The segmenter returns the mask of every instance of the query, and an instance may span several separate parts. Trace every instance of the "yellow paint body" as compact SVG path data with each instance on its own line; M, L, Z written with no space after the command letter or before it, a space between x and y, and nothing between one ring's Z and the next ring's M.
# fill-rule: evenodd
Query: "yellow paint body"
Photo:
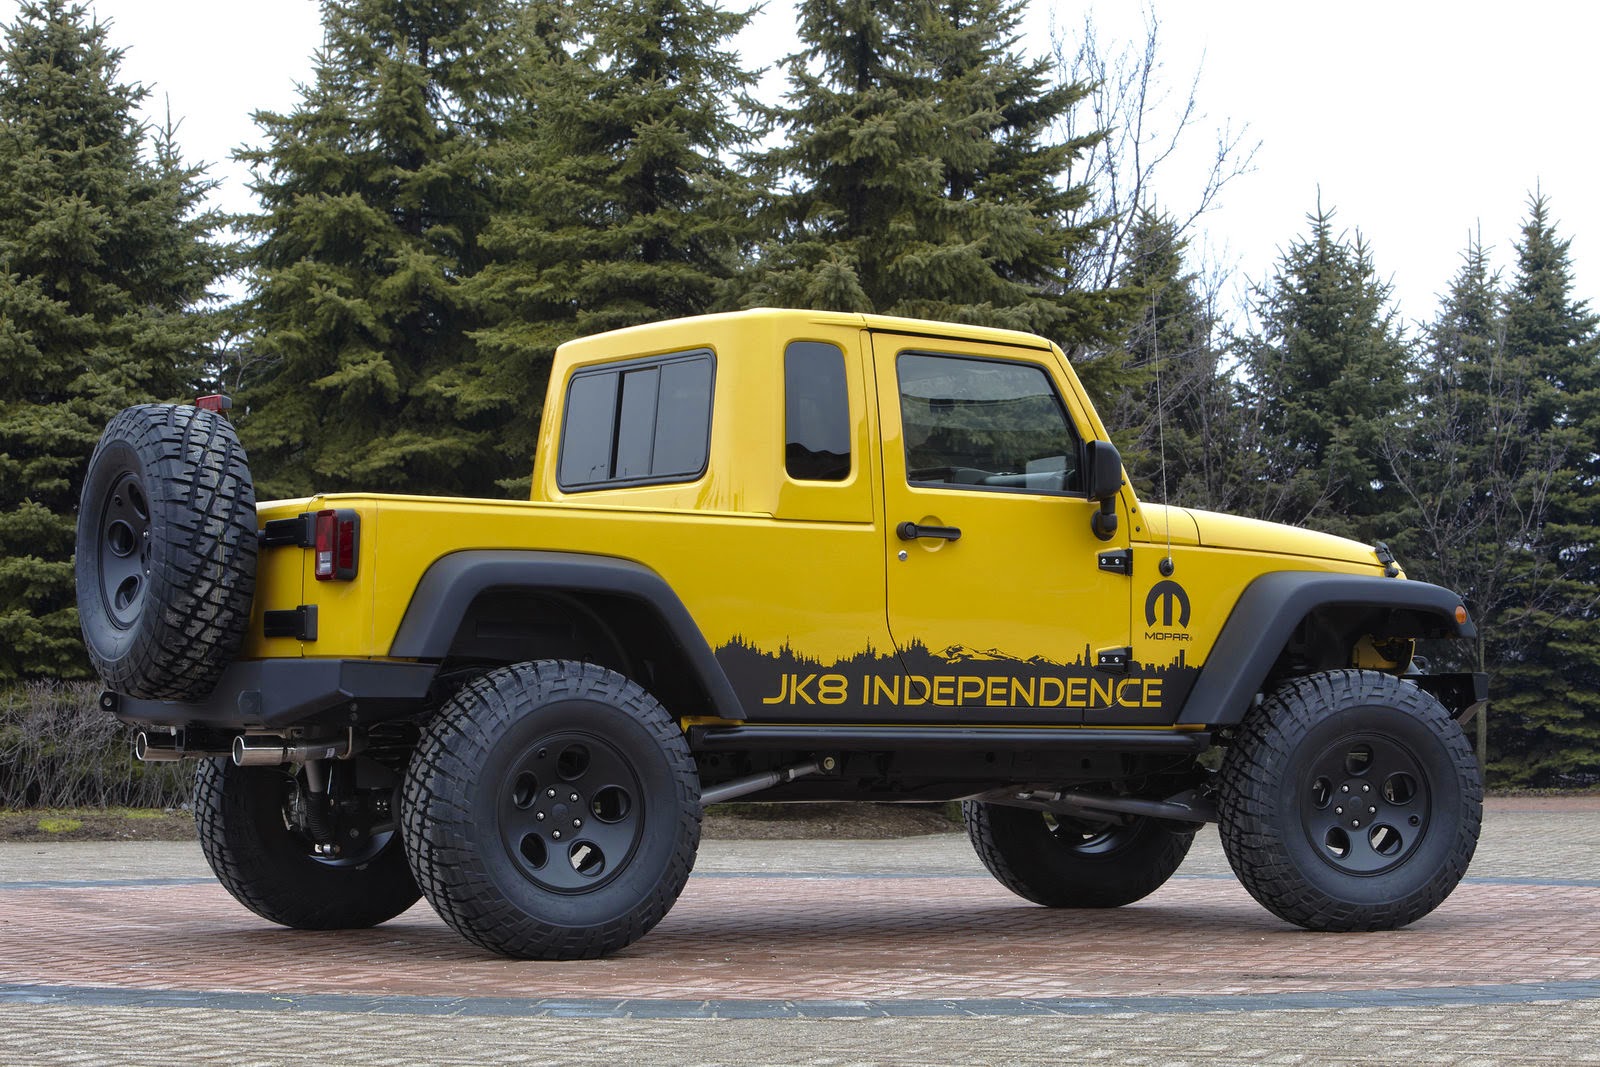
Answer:
M761 310L654 324L568 342L556 352L528 502L344 494L262 504L260 521L326 508L351 508L361 515L358 574L348 582L316 582L311 550L264 549L246 658L294 657L386 658L423 573L441 557L467 549L527 549L590 554L637 562L658 574L680 598L713 651L737 644L818 665L774 674L766 693L745 694L746 717L796 721L925 719L1139 726L1173 722L1182 694L1154 679L1092 675L1095 656L1121 647L1139 664L1191 669L1202 666L1241 592L1258 575L1285 569L1380 575L1384 569L1371 547L1302 529L1141 503L1125 483L1116 502L1118 529L1108 542L1090 532L1097 503L1075 493L909 485L896 377L897 360L909 352L1018 363L1043 369L1080 439L1109 439L1060 348L1034 336L998 330L840 313ZM565 397L574 372L605 363L701 349L715 358L709 453L703 475L677 482L567 492L557 483ZM830 483L790 478L785 469L784 348L798 340L832 343L844 353L852 460L848 478ZM315 604L319 623L315 641L262 637L262 611ZM1035 683L1030 695L1012 664L1034 661L1090 670ZM907 521L962 529L960 540L899 539L895 527ZM1131 576L1100 569L1099 553L1131 550ZM1181 594L1157 588L1168 553ZM855 658L856 672L828 669Z

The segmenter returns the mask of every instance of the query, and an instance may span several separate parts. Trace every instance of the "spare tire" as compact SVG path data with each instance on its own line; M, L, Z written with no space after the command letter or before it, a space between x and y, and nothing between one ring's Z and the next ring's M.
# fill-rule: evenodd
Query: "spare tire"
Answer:
M147 404L126 408L109 422L90 460L81 498L76 533L76 588L81 627L93 665L108 689L145 699L199 700L209 693L238 649L248 624L255 585L257 538L254 490L243 449L232 426L218 414L187 405Z

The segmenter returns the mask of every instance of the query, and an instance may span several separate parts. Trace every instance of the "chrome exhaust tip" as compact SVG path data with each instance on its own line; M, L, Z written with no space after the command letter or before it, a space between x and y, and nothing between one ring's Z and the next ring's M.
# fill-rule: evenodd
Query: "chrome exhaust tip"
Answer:
M261 766L275 766L326 759L344 759L351 753L352 743L349 737L312 742L291 744L282 737L247 736L241 734L234 738L232 746L232 761L239 767Z
M186 734L180 729L165 734L161 733L152 734L145 730L138 731L134 738L134 756L141 761L149 763L172 762L188 759L226 757L228 752L205 749L191 749L186 746Z
M172 735L159 739L152 738L145 730L139 730L134 739L134 754L137 759L146 763L179 761L185 758L186 754L178 737Z

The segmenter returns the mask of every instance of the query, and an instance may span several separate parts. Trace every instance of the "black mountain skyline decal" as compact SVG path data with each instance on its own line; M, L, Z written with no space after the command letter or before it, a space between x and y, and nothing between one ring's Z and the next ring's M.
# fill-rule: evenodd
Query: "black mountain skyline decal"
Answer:
M1157 666L1134 662L1118 672L1097 668L1089 645L1066 663L1039 656L1021 659L994 648L978 649L956 644L937 653L918 640L898 652L866 647L850 656L829 663L797 651L788 644L767 652L738 634L714 652L751 720L828 721L832 720L1003 723L1080 723L1096 725L1137 725L1174 722L1200 670L1188 665L1182 652L1168 664Z

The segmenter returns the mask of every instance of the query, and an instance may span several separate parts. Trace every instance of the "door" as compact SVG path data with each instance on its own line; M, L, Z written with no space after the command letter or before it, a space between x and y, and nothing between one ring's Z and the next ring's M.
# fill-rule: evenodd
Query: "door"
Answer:
M1097 506L1082 494L1082 434L1058 379L1053 353L1022 348L1013 350L875 332L872 336L882 429L889 629L906 673L897 680L878 678L869 693L872 712L882 719L1010 723L1148 722L1160 702L1160 681L1129 672L1130 586L1114 555L1128 547L1126 513L1111 541L1100 541L1090 527Z

